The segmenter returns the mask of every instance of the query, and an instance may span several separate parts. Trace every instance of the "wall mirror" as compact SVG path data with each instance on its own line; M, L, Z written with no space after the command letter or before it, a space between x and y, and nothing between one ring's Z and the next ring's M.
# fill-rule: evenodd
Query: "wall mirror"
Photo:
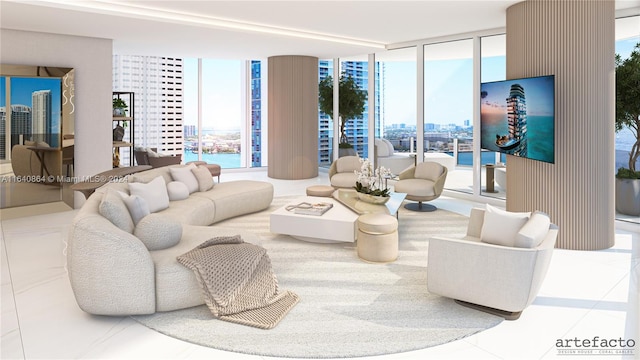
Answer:
M0 64L0 208L7 208L62 201L73 208L73 191L68 187L72 184L75 142L75 105L74 72L73 68Z

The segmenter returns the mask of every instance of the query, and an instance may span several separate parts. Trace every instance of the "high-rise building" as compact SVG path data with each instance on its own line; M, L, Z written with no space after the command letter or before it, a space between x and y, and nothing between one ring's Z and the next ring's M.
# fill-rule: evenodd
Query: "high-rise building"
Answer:
M262 166L262 158L261 154L262 148L262 138L261 134L262 124L262 90L261 92L262 80L261 61L253 60L251 62L251 73L250 77L251 87L251 167L258 167Z
M184 125L183 129L183 133L185 138L198 136L197 135L197 129L196 125Z
M26 141L44 141L44 138L40 137L34 138L32 130L32 108L26 105L15 104L11 106L11 140L10 149L13 145L22 144ZM0 159L6 159L7 154L6 143L6 128L7 118L6 107L0 107Z
M125 55L113 55L113 91L134 91L136 100L134 112L135 120L134 134L136 146L147 147L154 147L167 155L182 155L183 151L183 82L182 59L165 57ZM126 156L131 156L123 153L121 162L127 163Z
M362 116L349 120L346 127L346 133L350 143L361 157L368 157L368 123L369 105L367 100ZM333 130L330 116L323 113L319 113L319 163L323 165L327 165L331 163L331 140L333 137ZM341 64L341 73L348 77L352 77L361 90L368 91L368 81L369 75L368 62L350 61L343 61ZM384 67L380 62L376 62L375 67L375 127L376 131L375 136L380 138L382 129L381 117L381 101L384 96L381 90L381 80L384 76ZM325 60L319 60L319 81L333 74L333 61Z
M32 134L36 139L50 143L50 137L53 132L52 115L52 103L51 90L41 90L32 92L31 123Z

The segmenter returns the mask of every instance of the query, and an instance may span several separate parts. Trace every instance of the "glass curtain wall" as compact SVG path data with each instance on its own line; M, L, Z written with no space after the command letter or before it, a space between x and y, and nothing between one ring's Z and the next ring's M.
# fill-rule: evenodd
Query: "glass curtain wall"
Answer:
M506 80L506 35L495 35L493 36L481 37L480 41L481 47L481 83ZM506 155L481 149L481 175L480 179L481 187L481 195L490 196L502 199L506 199ZM487 182L493 182L488 188Z
M448 167L448 173L445 188L451 190L473 193L473 74L473 39L468 39L424 45L424 129L424 144L420 145L423 149L416 149L418 154L424 151L424 161L436 161Z
M633 16L616 19L616 32L615 53L620 56L621 60L628 59L636 46L640 46L640 16ZM629 152L636 140L633 132L628 128L624 128L616 133L615 148L615 167L616 171L621 167L628 168L629 156ZM616 213L616 219L635 223L640 223L640 217ZM640 169L640 159L636 164L636 170Z
M392 173L397 174L407 167L415 162L416 116L417 109L416 88L417 84L416 53L416 47L392 50L375 54L376 63L379 70L376 86L378 100L375 125L377 164L391 169Z
M333 119L328 115L320 111L319 112L319 128L319 145L318 154L319 166L327 168L331 166L333 152L334 126ZM333 77L333 60L320 59L319 62L319 75L318 82L320 82L329 76Z
M361 158L366 158L369 156L368 151L368 112L370 111L367 100L363 114L353 119L346 119L345 129L348 142L358 154ZM340 59L340 75L353 78L360 89L368 93L368 81L369 77L368 60L366 56ZM379 75L379 67L376 65L376 75Z
M184 94L185 114L184 127L185 141L184 162L199 160L218 164L223 168L261 167L266 161L266 154L262 152L266 147L266 94L265 90L266 80L265 61L253 60L249 61L233 60L201 59L201 69L199 70L198 59L185 59L185 79Z

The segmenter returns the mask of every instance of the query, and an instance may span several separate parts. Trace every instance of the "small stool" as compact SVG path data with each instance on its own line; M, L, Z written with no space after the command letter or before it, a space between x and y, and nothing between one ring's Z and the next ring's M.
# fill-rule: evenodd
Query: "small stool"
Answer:
M371 213L360 216L357 221L358 228L357 239L357 253L360 258L366 261L375 262L391 262L396 260L398 256L398 222L395 217L387 214L377 213Z
M218 183L220 182L221 166L217 164L208 164L207 162L203 161L192 161L185 164L189 164L193 163L197 166L203 166L207 168L210 172L213 178L214 177L218 177Z
M331 197L333 193L335 190L332 186L322 185L314 185L306 188L306 195L308 196L325 197Z

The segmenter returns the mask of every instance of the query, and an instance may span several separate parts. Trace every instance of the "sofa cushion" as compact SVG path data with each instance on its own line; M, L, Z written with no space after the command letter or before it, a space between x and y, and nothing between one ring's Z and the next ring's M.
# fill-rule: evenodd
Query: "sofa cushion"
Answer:
M219 183L211 190L204 192L198 192L191 195L189 200L196 198L205 199L213 203L215 208L214 219L209 224L229 218L262 210L268 208L272 201L273 197L273 185L269 183L261 181L245 180L238 180L227 182Z
M184 183L187 187L190 194L199 190L199 186L198 181L195 176L191 171L197 167L193 164L189 164L189 165L177 167L172 167L169 169L172 177L174 181L179 181Z
M376 149L378 158L379 157L386 157L390 156L388 145L382 140L384 139L376 138L375 141Z
M430 180L435 182L442 174L444 168L440 164L432 162L423 162L425 163L418 164L415 169L414 176L416 178L425 179Z
M168 248L174 246L180 241L182 234L182 225L176 220L161 214L153 213L143 218L136 226L133 234L140 239L147 248L149 250L159 250Z
M180 181L173 181L167 184L167 190L170 201L175 201L187 199L189 196L189 190L186 184Z
M197 180L199 187L199 191L202 192L210 190L214 185L213 178L209 169L205 166L200 165L196 168L191 170L191 171Z
M514 247L529 248L533 248L538 246L544 239L549 230L549 227L551 223L548 215L540 211L536 211L520 230L516 236Z
M336 169L338 173L352 172L356 170L360 170L361 166L359 157L355 156L345 156L347 157L342 157L338 159L336 165Z
M129 183L129 190L131 195L137 195L143 198L148 205L150 213L156 212L165 209L169 207L169 199L165 182L162 176L158 176L153 180L148 183Z
M99 206L99 213L110 221L119 228L129 233L132 233L134 229L134 223L126 206L122 198L116 190L108 189L103 196Z
M480 238L482 242L504 246L514 247L517 234L529 219L532 213L526 212L508 212L497 208L487 204Z
M134 225L137 225L140 220L146 216L150 214L148 205L145 200L141 197L137 195L129 195L123 192L119 192L124 201L125 204L133 221Z
M155 168L134 174L130 176L129 181L130 183L134 182L139 183L148 183L152 180L161 175L167 184L173 180L169 169L173 167L179 166L181 165L173 165L171 166L166 166Z

